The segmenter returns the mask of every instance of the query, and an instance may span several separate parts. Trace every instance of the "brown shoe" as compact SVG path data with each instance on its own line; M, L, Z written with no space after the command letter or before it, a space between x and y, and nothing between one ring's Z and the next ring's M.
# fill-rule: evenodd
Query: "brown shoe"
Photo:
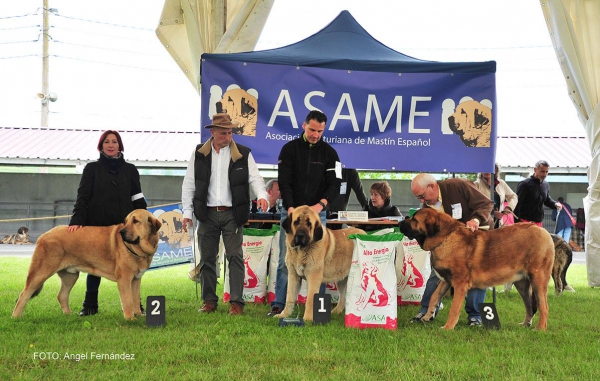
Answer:
M212 302L205 302L201 308L200 307L199 312L208 313L215 312L217 308L216 304Z
M234 303L230 303L229 315L242 315L243 313L243 306L239 305L241 304Z

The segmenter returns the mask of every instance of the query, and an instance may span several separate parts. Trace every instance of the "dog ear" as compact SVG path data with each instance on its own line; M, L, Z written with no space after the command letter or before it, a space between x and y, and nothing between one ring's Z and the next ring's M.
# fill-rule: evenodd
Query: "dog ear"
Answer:
M292 214L288 214L288 215L284 220L281 225L281 226L287 234L291 233L291 222Z
M432 237L436 235L439 231L439 225L437 222L435 217L428 217L425 222L427 237Z
M324 229L321 223L319 221L315 226L314 230L313 239L315 242L320 240L323 238L324 230Z
M157 233L160 228L161 228L162 224L159 220L151 216L149 216L148 219L148 221L151 227L151 235L153 235Z
M488 117L482 112L480 112L480 110L476 108L474 111L474 113L475 125L478 126L489 125L490 122Z

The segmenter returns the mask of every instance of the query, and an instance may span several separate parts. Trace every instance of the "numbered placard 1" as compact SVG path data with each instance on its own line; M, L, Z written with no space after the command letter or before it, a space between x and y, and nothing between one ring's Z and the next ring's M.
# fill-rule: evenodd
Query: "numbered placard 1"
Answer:
M313 325L322 324L328 324L331 320L331 308L332 302L330 294L318 293L314 294L313 305Z
M148 296L146 303L146 322L148 326L164 326L166 323L166 315L165 300L165 296Z
M483 327L487 329L500 329L501 327L500 321L497 312L496 307L494 303L481 303L478 305L482 318Z

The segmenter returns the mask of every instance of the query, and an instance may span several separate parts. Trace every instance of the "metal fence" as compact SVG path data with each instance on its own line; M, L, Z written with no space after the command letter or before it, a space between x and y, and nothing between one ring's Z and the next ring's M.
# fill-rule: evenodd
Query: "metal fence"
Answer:
M15 234L19 228L23 226L28 228L32 243L43 233L58 225L68 224L70 219L75 200L60 200L53 203L8 203L0 202L0 238L10 234ZM552 210L545 208L544 213L543 227L550 233L555 233L556 222L551 219ZM571 239L584 250L584 231L573 227L571 235ZM170 200L148 200L149 206L160 205L181 202ZM407 216L410 209L415 207L415 205L404 205L398 206L402 214ZM573 217L577 218L577 211L573 210Z
M53 203L34 202L26 203L12 203L0 202L0 239L6 235L15 234L20 227L28 227L31 241L34 242L40 235L54 227L60 225L65 225L69 223L75 202L75 200L60 200ZM178 203L181 201L165 200L148 200L149 206Z

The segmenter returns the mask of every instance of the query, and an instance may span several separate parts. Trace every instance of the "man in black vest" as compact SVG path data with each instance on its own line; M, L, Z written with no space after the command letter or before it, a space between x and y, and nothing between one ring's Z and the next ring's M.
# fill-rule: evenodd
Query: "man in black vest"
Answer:
M231 297L229 315L243 315L244 302L242 297L245 272L242 247L243 233L243 225L249 220L250 206L249 184L258 198L257 203L264 211L267 207L265 184L249 148L236 144L233 140L233 128L238 127L239 123L233 122L228 114L214 114L212 124L204 127L211 130L212 137L205 143L197 145L188 165L182 186L183 228L187 233L188 226L192 226L192 212L199 221L197 235L200 251L200 261L199 268L203 305L199 312L210 313L217 309L218 298L216 288L218 275L216 267L220 236L222 235L228 266Z

